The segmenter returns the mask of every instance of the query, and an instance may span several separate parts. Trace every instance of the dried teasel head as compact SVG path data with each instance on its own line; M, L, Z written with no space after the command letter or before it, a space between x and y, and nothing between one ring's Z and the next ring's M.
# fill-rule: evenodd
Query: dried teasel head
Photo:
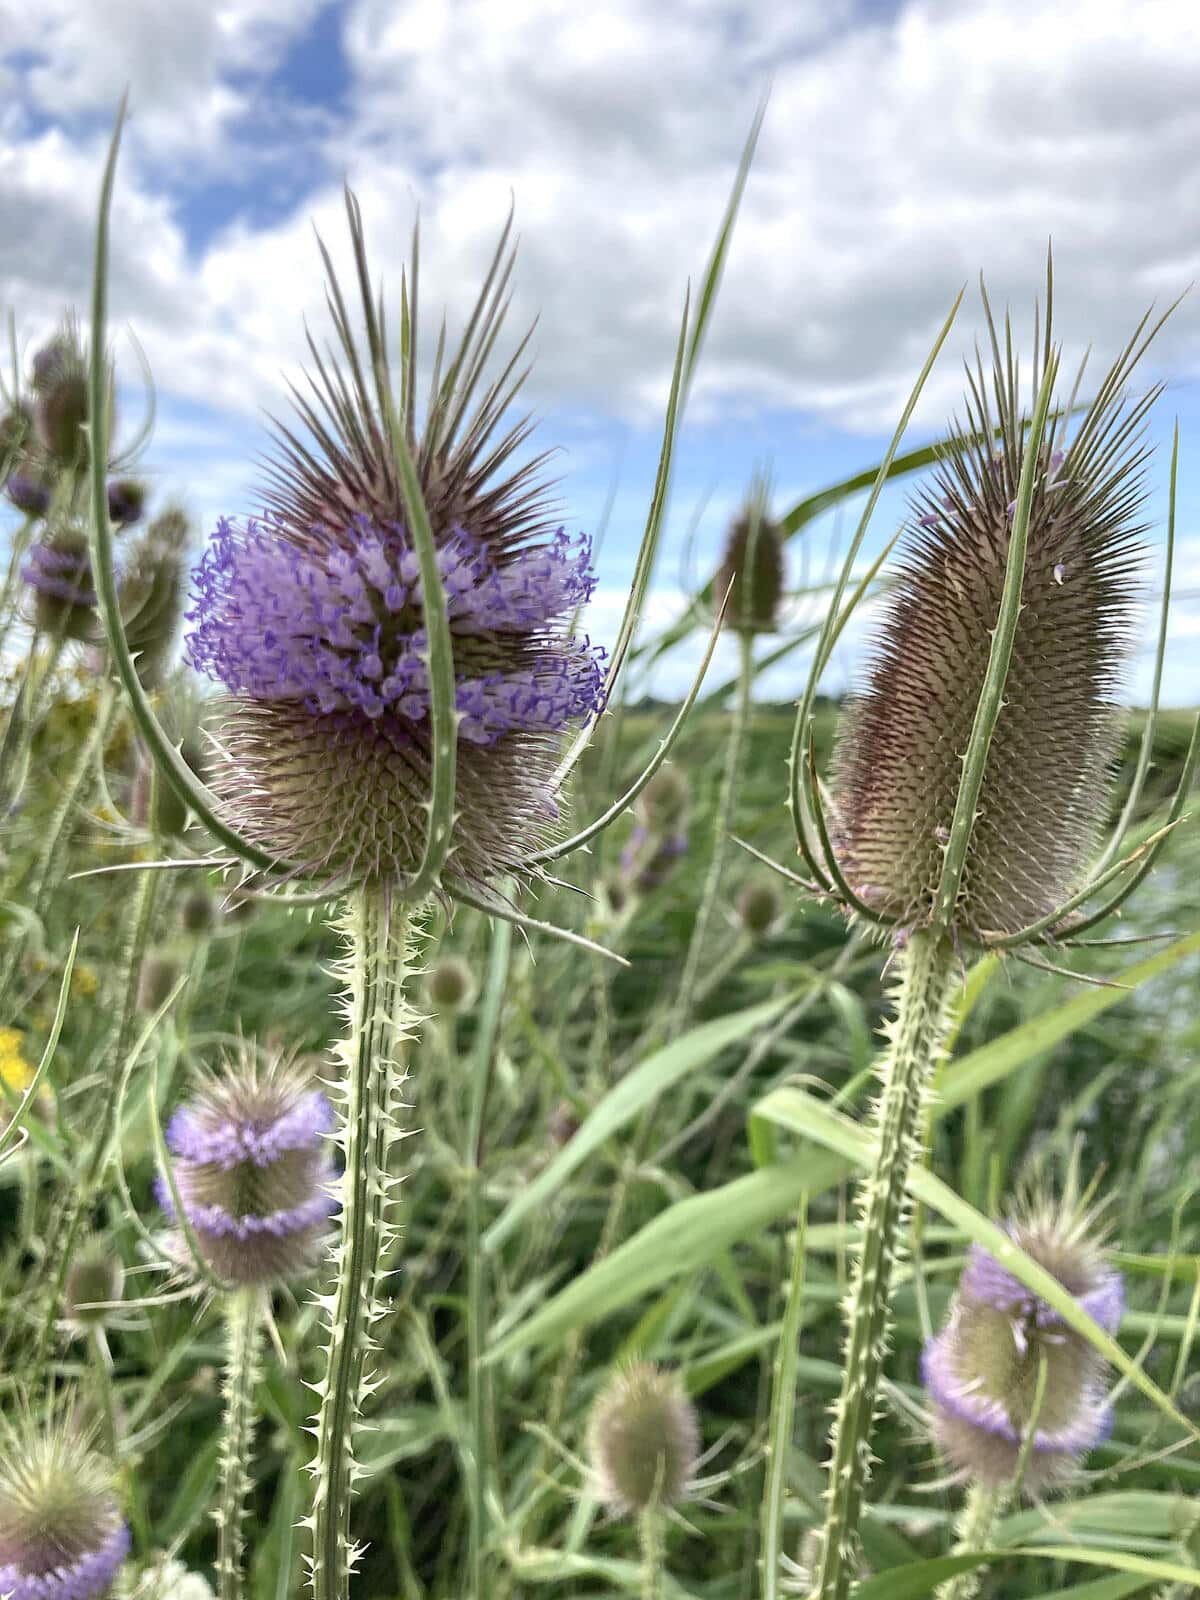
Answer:
M1012 935L1053 912L1079 878L1106 811L1118 723L1118 699L1133 637L1146 498L1144 417L1158 390L1128 399L1124 386L1145 347L1144 322L1078 421L1070 417L1073 394L1059 393L1036 460L1020 610L999 719L994 727L953 920L960 937ZM872 649L860 691L843 717L834 762L832 843L845 881L866 906L908 929L931 922L963 771L1000 608L1019 484L1027 453L1026 415L1019 404L1020 373L1008 328L1004 343L992 330L993 372L969 368L965 424L954 427L961 444L946 451L932 485L916 504L916 523ZM1054 357L1047 311L1044 342L1033 362L1033 395Z

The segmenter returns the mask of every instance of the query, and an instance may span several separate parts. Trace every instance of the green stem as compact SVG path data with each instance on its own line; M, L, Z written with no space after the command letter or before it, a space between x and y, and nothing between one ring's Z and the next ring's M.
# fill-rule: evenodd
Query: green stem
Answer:
M964 1507L956 1522L956 1540L952 1553L956 1555L974 1554L987 1548L991 1541L994 1527L1008 1500L1007 1487L995 1487L976 1483L971 1486ZM977 1569L956 1575L937 1588L935 1600L973 1600L982 1584L982 1569Z
M781 1595L782 1539L788 1465L792 1446L800 1327L805 1292L807 1197L803 1197L799 1208L788 1293L776 1354L763 1503L761 1510L761 1544L760 1559L762 1600L778 1600Z
M662 1518L659 1506L656 1501L641 1511L639 1518L639 1534L641 1557L641 1581L640 1594L641 1600L662 1600L664 1555Z
M230 1295L225 1306L227 1341L219 1507L215 1514L218 1531L217 1571L220 1600L243 1600L244 1521L246 1505L252 1482L251 1467L255 1418L254 1397L261 1374L262 1293L257 1287L242 1289Z
M320 1385L312 1513L307 1521L314 1537L310 1579L313 1600L345 1600L357 1552L350 1541L350 1507L356 1473L353 1432L366 1391L363 1368L374 1345L370 1330L384 1312L381 1290L383 1253L396 1232L389 1219L392 1178L387 1170L390 1147L401 1135L402 1050L419 1020L404 996L411 969L410 924L407 912L366 889L354 897L342 926L349 942L350 1032L340 1049L348 1074L342 1097L344 1113L341 1141L345 1159L336 1287L328 1302L327 1368Z
M743 751L750 720L751 696L754 673L752 635L743 631L738 636L740 659L737 697L727 740L724 766L715 817L711 857L700 904L697 913L671 1018L670 1034L673 1038L686 1028L716 906L729 842L729 832L733 822L737 788L742 769Z
M486 1553L489 1530L488 1521L489 1434L491 1401L489 1373L483 1362L489 1316L487 1258L482 1246L483 1216L483 1162L485 1115L509 967L513 933L513 925L497 920L492 923L489 968L472 1060L467 1145L467 1264L468 1286L467 1324L471 1483L469 1487L471 1595L486 1595Z
M106 1453L115 1464L118 1456L118 1434L116 1418L116 1407L112 1383L111 1358L102 1325L92 1324L87 1329L87 1342L101 1424L101 1439Z
M66 1279L85 1216L101 1185L109 1159L126 1071L126 1057L132 1045L139 977L157 906L160 878L157 872L150 870L139 873L129 906L120 958L110 994L116 1017L102 1051L101 1074L103 1086L98 1111L93 1108L91 1144L76 1183L67 1198L65 1214L54 1233L58 1257L33 1357L31 1383L40 1374L61 1300Z
M874 1109L874 1137L878 1148L873 1172L860 1184L858 1201L862 1224L862 1241L849 1302L843 1386L836 1410L827 1491L827 1509L818 1581L813 1600L846 1600L853 1578L881 1370L890 1332L890 1290L905 1214L905 1181L921 1145L923 1106L945 1038L954 959L949 940L922 930L912 935L905 952L897 1011L883 1068L884 1087Z

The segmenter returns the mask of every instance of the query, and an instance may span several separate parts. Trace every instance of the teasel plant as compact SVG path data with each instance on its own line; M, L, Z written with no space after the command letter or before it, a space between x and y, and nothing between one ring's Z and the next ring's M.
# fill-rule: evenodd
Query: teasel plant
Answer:
M680 413L713 303L762 112L751 133L694 311L688 296L676 350L659 469L625 614L608 664L569 624L592 587L587 545L556 531L540 456L516 465L533 423L505 421L524 379L529 330L493 380L485 379L507 313L513 260L507 223L457 349L438 336L424 421L418 426L418 237L401 280L398 374L392 373L383 308L371 284L361 214L349 189L346 207L363 332L360 339L325 245L320 243L337 351L324 350L309 336L312 377L292 393L298 424L275 424L277 456L268 470L264 518L240 527L223 520L199 570L189 645L192 662L224 683L231 700L216 734L211 786L198 782L155 717L122 629L105 475L104 371L92 361L92 563L109 646L134 719L163 779L177 792L221 852L185 865L222 865L280 891L285 904L342 901L346 1033L339 1050L346 1078L333 1084L344 1165L334 1287L318 1298L327 1338L318 1396L308 1567L314 1600L345 1596L360 1551L351 1538L355 1424L376 1382L369 1371L375 1330L386 1309L383 1257L397 1237L392 1149L404 1136L406 1051L421 1022L412 998L424 911L434 896L596 950L589 940L522 914L497 886L543 881L554 861L594 839L634 801L668 755L713 651L715 632L685 704L646 770L598 818L564 839L557 802L617 684L635 633L654 564ZM102 346L106 312L109 209L125 107L121 107L102 183L92 311L92 350ZM560 758L560 740L574 726L580 730Z
M814 1580L814 1600L845 1600L853 1582L883 1363L890 1343L890 1288L907 1227L906 1182L922 1148L926 1104L946 1037L958 970L969 952L993 951L1060 972L1042 953L1070 950L1117 911L1150 870L1182 811L1195 772L1200 722L1193 731L1165 828L1126 850L1153 739L1170 588L1178 434L1172 456L1167 562L1154 691L1132 793L1093 869L1117 733L1117 700L1138 601L1146 467L1145 419L1160 389L1127 398L1127 381L1162 323L1147 313L1087 404L1078 404L1082 369L1065 398L1058 393L1059 353L1052 341L1052 275L1048 268L1044 326L1035 324L1030 413L1025 412L1011 322L999 330L983 293L992 366L969 365L965 421L955 425L930 489L921 497L858 695L842 717L829 790L816 771L812 712L818 684L836 642L865 593L863 582L847 597L855 562L905 425L958 308L959 298L916 384L850 544L796 714L790 765L790 802L799 850L809 872L787 874L797 887L834 904L890 948L895 1009L880 1067L883 1088L871 1113L876 1162L857 1193L863 1237L846 1306L846 1370L834 1415L825 1525Z
M256 1048L247 1044L217 1073L203 1075L192 1096L175 1112L164 1137L167 1156L157 1183L158 1200L179 1229L172 1251L219 1300L226 1329L221 1475L217 1509L219 1600L240 1600L244 1592L244 1520L252 1466L256 1389L262 1375L262 1344L270 1322L269 1291L307 1276L324 1256L335 1199L335 1172L329 1149L335 1119L330 1101L295 1060L274 1054L261 1063Z

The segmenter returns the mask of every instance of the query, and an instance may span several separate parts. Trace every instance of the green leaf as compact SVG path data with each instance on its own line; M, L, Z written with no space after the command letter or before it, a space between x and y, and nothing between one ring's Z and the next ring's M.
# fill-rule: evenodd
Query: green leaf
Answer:
M542 1209L576 1169L636 1115L687 1074L698 1070L726 1047L742 1039L784 1011L796 998L792 993L700 1025L651 1055L605 1095L576 1133L532 1183L526 1186L482 1238L485 1250L497 1249L527 1217Z

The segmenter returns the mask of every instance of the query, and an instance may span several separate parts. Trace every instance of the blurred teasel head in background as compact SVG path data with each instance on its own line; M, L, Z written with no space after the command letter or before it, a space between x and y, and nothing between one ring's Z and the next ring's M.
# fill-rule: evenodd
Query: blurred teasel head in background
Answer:
M100 628L96 611L97 597L94 585L86 529L71 520L56 527L30 546L20 574L31 596L31 620L38 633L80 642L91 642L99 637Z
M1021 603L1000 714L994 727L953 919L960 935L979 939L1015 933L1051 913L1079 878L1105 814L1118 729L1117 713L1139 601L1146 491L1144 421L1159 387L1132 398L1125 386L1155 331L1143 321L1079 418L1072 417L1078 386L1056 395L1035 465ZM869 907L909 929L931 921L1003 592L1019 484L1026 460L1028 415L1020 405L1021 372L1009 326L998 336L984 295L994 367L969 366L965 414L930 486L916 503L914 528L870 652L860 691L843 717L834 759L832 843L846 881ZM1041 342L1035 327L1031 406L1056 360L1048 302Z
M64 1312L68 1324L81 1330L102 1326L111 1319L115 1304L123 1297L124 1269L111 1244L104 1237L96 1236L85 1240L73 1257L67 1272L64 1288Z
M445 954L436 959L428 973L426 988L430 1003L437 1012L456 1013L469 1005L475 989L474 977L468 964L459 957L452 954Z
M131 1540L118 1506L113 1471L93 1447L87 1435L62 1418L40 1424L27 1412L0 1423L0 1592L9 1600L94 1600L108 1593L128 1554Z
M196 574L188 648L192 664L224 685L233 699L220 734L228 756L213 778L237 830L308 877L400 888L422 859L428 827L432 756L429 644L419 557L409 525L395 435L403 429L429 517L451 633L457 737L455 817L443 883L476 891L514 872L552 835L559 810L552 779L563 733L600 711L602 696L600 653L572 630L574 616L593 591L589 542L568 537L552 514L540 457L520 459L533 423L506 416L524 380L525 335L494 382L482 377L504 323L513 261L506 227L460 344L450 351L439 341L428 403L418 429L416 258L402 286L402 369L396 384L387 357L381 311L369 292L359 210L348 195L352 237L362 284L366 350L352 329L340 287L325 254L338 349L323 354L312 339L310 393L293 392L300 431L280 425L262 518L239 525L223 518Z
M189 573L189 524L184 511L172 506L155 518L130 550L121 573L118 596L129 646L136 658L137 672L144 686L151 690L162 686L174 662L186 601Z
M338 1205L330 1192L335 1173L329 1146L335 1118L329 1102L300 1065L275 1056L263 1066L249 1048L220 1075L205 1075L193 1097L173 1115L166 1136L178 1196L204 1262L220 1277L241 1285L269 1285L302 1276L318 1262L327 1240L329 1218ZM175 1207L168 1182L161 1174L156 1188L161 1205L171 1213Z
M778 627L783 599L785 578L782 529L770 518L767 480L756 477L746 501L729 528L722 560L713 589L717 606L726 600L725 625L745 634L772 632Z
M932 1409L932 1433L940 1451L963 1478L998 1487L1012 1480L1024 1443L1033 1431L1023 1480L1034 1493L1068 1480L1085 1454L1107 1437L1113 1420L1104 1385L1105 1363L1094 1347L982 1248L972 1244L945 1327L924 1349L923 1378ZM1004 1228L1014 1244L1050 1273L1107 1334L1117 1331L1124 1309L1123 1279L1105 1263L1094 1212L1070 1193L1060 1199L1033 1196L1020 1205Z
M700 1440L698 1417L679 1375L641 1361L613 1375L596 1400L588 1426L588 1449L597 1495L608 1508L619 1515L640 1513L656 1506L671 1508L685 1500L699 1460Z

